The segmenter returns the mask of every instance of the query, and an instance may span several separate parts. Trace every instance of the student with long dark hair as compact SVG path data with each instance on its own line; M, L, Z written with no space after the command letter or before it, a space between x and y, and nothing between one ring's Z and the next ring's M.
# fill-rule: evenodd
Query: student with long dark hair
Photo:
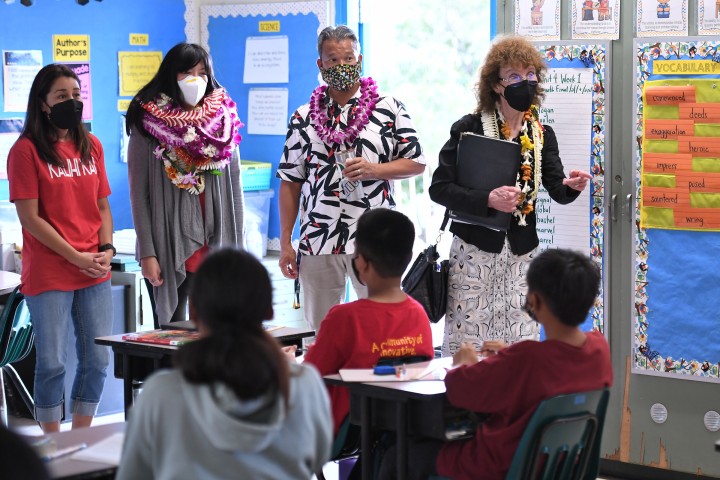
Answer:
M313 367L288 362L275 339L264 330L262 321L272 317L272 287L267 271L251 254L231 249L223 249L208 256L197 270L190 287L190 312L201 334L201 339L182 346L174 358L177 369L158 373L148 380L130 415L118 480L144 478L196 478L309 479L329 457L332 438L332 423L329 402L323 382Z
M67 335L69 328L75 329L78 368L70 395L73 428L89 426L96 412L103 388L109 357L108 348L95 345L94 338L112 333L112 303L109 277L110 261L115 252L112 242L113 224L108 199L110 192L105 170L103 149L98 139L86 131L81 121L83 104L80 100L80 81L67 66L52 64L40 69L31 87L23 132L8 155L8 174L11 200L15 205L23 232L21 291L25 296L32 317L37 351L34 390L36 417L45 432L58 431L62 413Z
M132 212L137 238L137 256L152 296L157 325L186 319L188 280L197 269L208 248L223 246L243 246L243 202L238 151L240 122L235 104L213 75L212 62L207 52L198 44L180 43L168 51L153 79L138 92L127 111L127 131L130 136L128 152L128 171Z

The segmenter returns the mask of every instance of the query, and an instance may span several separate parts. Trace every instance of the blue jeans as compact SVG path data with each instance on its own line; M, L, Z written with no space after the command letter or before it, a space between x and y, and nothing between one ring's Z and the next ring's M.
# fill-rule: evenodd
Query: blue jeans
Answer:
M110 335L113 317L110 279L99 284L74 291L49 291L33 296L26 296L35 334L36 362L34 388L36 420L40 422L52 422L61 420L62 412L68 332L74 326L78 364L71 392L71 414L94 416L101 397L109 361L109 347L96 345L93 340L97 337Z

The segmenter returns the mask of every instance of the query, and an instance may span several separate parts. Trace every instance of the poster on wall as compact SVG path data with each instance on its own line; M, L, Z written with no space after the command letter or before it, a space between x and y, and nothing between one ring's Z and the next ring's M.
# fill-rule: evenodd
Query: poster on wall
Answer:
M244 70L243 83L289 83L289 50L288 37L283 35L282 36L250 37L246 38L246 51L244 65Z
M90 59L90 35L84 35L54 34L52 38L53 44L53 61L57 63L68 62L88 62Z
M688 0L637 0L636 5L636 29L638 37L671 36L686 36L688 33Z
M65 65L73 71L78 77L80 81L81 93L81 98L83 105L82 120L85 121L93 120L92 91L90 69L90 65L88 61L83 63L69 63Z
M560 37L560 0L515 0L515 11L514 15L515 33L526 37L530 40L558 40Z
M271 163L272 173L276 170L280 161L288 125L289 115L285 114L282 120L282 133L280 133L280 112L284 105L292 113L295 108L308 102L309 94L318 86L317 55L317 35L331 23L328 2L324 0L298 2L281 2L248 4L203 5L200 9L200 43L208 48L217 71L222 73L222 83L236 102L239 116L246 125L243 129L242 158ZM286 36L294 67L288 79L281 69L268 80L282 79L288 83L269 85L246 83L244 59L249 58L245 48L257 47L248 38L278 37L280 32ZM278 214L278 193L268 196L265 201L254 200L253 207L264 221L260 225L262 237L267 239L267 250L280 250L280 222ZM273 111L272 116L267 118L255 117L262 123L252 120L251 115L264 113L249 105L253 99L259 100L260 93L265 101L271 101ZM269 188L278 191L280 180L272 175ZM280 63L267 62L260 68L272 70L280 67ZM253 133L255 127L278 134ZM297 239L299 228L294 230L294 239ZM267 208L263 214L261 208Z
M720 75L720 63L715 61L717 54L716 42L691 39L673 41L636 42L636 69L635 109L636 119L635 165L636 175L633 352L633 373L719 382L720 345L717 341L718 320L716 296L710 293L716 284L720 261L714 253L720 243L720 90L718 86Z
M584 39L588 38L601 39L619 39L619 33L620 5L620 0L572 0L571 7L571 37L574 39Z
M288 106L288 88L251 88L249 92L248 107L247 126L249 134L272 135L278 135L285 136L287 132Z
M20 135L24 124L24 119L16 118L18 119L0 119L0 179L7 179L7 160L9 152L11 148Z
M132 97L153 78L159 67L162 61L162 52L158 51L145 51L141 52L129 51L120 51L118 54L119 90L119 96L125 96Z
M720 1L716 0L698 0L698 35L720 35Z
M37 73L43 66L41 50L2 50L3 72L3 80L4 112L25 112L27 108L28 98L31 85Z
M561 205L552 201L544 188L540 189L536 203L537 228L541 250L549 248L568 248L588 253L604 272L604 219L605 215L604 186L606 158L606 128L607 44L587 44L562 43L550 45L537 45L545 58L548 68L542 80L546 96L540 108L540 122L553 128L557 137L560 154L566 175L572 170L581 170L591 173L593 177L586 190L571 204ZM604 287L602 287L584 330L595 329L605 332L604 311Z

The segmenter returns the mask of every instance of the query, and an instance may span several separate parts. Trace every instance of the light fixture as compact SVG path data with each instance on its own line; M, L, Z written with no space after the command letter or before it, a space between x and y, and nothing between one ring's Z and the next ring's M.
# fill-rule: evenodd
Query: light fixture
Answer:
M6 4L10 4L14 3L15 0L4 0L5 5Z
M25 6L28 7L32 6L34 2L34 0L21 0L20 3Z

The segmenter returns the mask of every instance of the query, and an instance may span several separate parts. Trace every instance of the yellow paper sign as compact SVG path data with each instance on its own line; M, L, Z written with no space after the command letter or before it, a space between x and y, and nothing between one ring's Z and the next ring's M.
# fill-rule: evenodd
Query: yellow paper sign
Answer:
M54 62L65 62L90 61L90 44L89 35L53 35L53 56Z
M118 52L119 68L119 96L133 96L152 79L159 67L162 60L162 51L137 52Z
M129 45L145 46L149 45L149 34L129 33Z
M131 100L125 99L118 99L117 106L118 112L126 112L128 109L131 102Z
M280 21L259 21L259 32L280 32Z
M710 74L720 74L720 63L709 60L655 60L653 63L653 74L672 75L687 75Z

